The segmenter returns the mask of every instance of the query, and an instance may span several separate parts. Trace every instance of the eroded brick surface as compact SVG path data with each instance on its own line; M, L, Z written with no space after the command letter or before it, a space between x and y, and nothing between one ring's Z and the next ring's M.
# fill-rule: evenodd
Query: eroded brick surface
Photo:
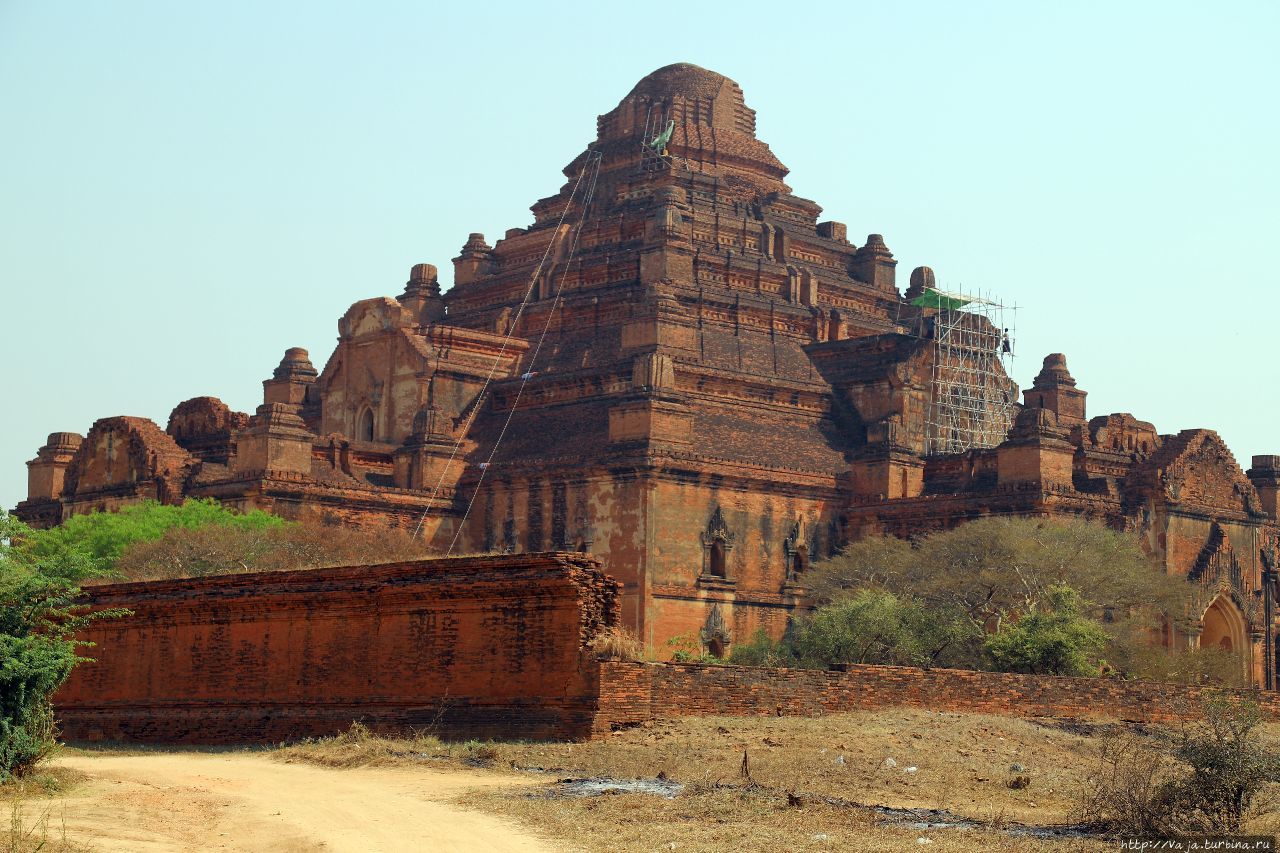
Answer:
M356 719L382 730L432 727L449 736L578 739L590 732L595 704L593 661L583 655L585 647L601 630L618 623L617 586L592 558L579 555L536 554L412 562L296 572L257 573L186 581L134 583L95 587L86 596L91 607L128 607L133 616L97 622L86 634L96 661L79 666L54 699L65 738L212 743L269 742L338 732Z

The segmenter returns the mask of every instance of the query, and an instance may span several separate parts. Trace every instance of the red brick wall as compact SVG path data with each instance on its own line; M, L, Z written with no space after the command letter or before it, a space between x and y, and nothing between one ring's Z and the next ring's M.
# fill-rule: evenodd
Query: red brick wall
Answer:
M589 556L573 554L521 554L289 572L256 573L191 580L92 587L87 594L91 607L129 607L132 617L97 622L84 637L98 644L86 653L97 660L79 667L54 699L65 738L212 743L264 742L335 733L357 719L382 729L435 726L448 736L577 739L589 736L596 704L594 663L582 650L601 628L618 623L618 586Z
M809 716L846 711L899 707L1023 716L1099 717L1154 722L1175 720L1193 704L1200 691L1175 685L1150 682L1125 682L1101 678L1072 678L885 666L851 666L844 672L663 663L655 664L605 662L600 664L600 702L594 729L599 733L652 718L691 715L766 716ZM1260 694L1265 713L1280 719L1280 696Z
M356 719L382 730L431 727L444 736L576 740L655 717L691 715L807 715L902 706L1023 716L1105 717L1147 721L1173 720L1196 699L1197 691L1168 684L858 665L841 672L659 663L597 662L585 649L597 632L619 621L619 585L591 557L575 554L523 554L93 587L86 595L92 607L128 607L133 616L96 623L87 634L95 662L82 665L54 699L65 737L74 740L111 739L162 742L221 743L269 742L336 733ZM1280 718L1280 696L1262 694L1265 712Z

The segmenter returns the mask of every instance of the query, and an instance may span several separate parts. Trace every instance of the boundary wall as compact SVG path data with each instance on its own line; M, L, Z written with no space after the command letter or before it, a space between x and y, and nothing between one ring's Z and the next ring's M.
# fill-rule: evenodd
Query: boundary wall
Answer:
M694 716L818 716L833 713L903 707L1024 717L1092 718L1157 723L1174 722L1193 713L1204 690L1174 684L1097 678L1081 678L853 664L837 670L810 670L693 664L602 661L600 665L599 700L594 730L598 734L663 717ZM1233 690L1256 699L1267 717L1280 720L1280 694Z
M53 700L66 739L221 744L276 742L339 733L357 719L380 731L428 728L448 738L582 740L657 718L695 715L802 716L903 707L1027 717L1103 718L1156 723L1175 721L1193 711L1202 691L1173 684L862 665L827 671L597 660L589 648L596 635L619 624L620 586L587 554L543 553L446 559L89 587L84 602L92 608L129 608L132 616L93 623L82 637L97 644ZM1254 693L1268 717L1280 720L1280 693Z
M85 603L94 609L124 607L134 611L129 617L96 621L82 637L97 644L83 653L96 660L78 666L53 701L66 739L204 743L260 743L334 734L358 719L379 729L433 728L446 736L577 740L591 736L597 689L595 662L583 651L599 631L617 624L619 587L589 555L546 553L428 560L375 565L86 587Z

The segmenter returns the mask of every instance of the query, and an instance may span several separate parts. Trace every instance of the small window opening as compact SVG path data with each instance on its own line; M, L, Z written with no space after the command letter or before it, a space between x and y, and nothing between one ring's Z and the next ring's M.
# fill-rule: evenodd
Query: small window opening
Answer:
M792 571L793 577L798 577L804 574L808 570L809 558L807 546L801 545L796 550L792 558Z
M725 544L722 539L718 538L712 542L710 549L710 573L713 577L722 578L727 578Z

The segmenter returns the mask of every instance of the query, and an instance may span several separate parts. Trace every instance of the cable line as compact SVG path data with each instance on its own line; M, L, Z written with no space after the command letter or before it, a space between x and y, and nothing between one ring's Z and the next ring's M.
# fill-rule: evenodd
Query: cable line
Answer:
M594 195L602 156L596 152L590 152L579 179L580 183L590 168L592 176L582 203L581 215L570 246L570 251L556 285L553 302L536 345L528 361L528 368L523 374L514 399L498 436L485 462L480 465L480 474L445 556L450 556L460 537L466 521L494 458L511 422L527 384L534 374L533 368L547 335L556 312L562 300L565 275L571 266L577 251L579 240L584 229L589 207Z
M510 341L524 312L531 301L539 278L554 248L559 241L561 228L590 169L594 166L593 176L589 185L593 196L601 155L595 152L588 152L588 156L556 223L553 234L532 274L520 305L508 324L502 344L491 365L480 390L475 397L475 404L461 426L447 462L443 467L428 502L419 518L412 537L416 539L420 534L426 518L437 498L458 452L482 406L483 397L487 393L497 369L508 349ZM579 236L585 218L587 205L591 199L588 195L578 229ZM577 246L577 236L575 236L569 259L570 263ZM451 553L458 537L456 533L448 551ZM466 519L465 513L458 527L458 533ZM520 389L529 377L527 370ZM558 289L555 302L560 302ZM554 312L548 316L548 324ZM547 334L544 327L543 338ZM563 285L563 273L560 280ZM538 345L540 350L542 337ZM471 506L469 502L467 513Z

